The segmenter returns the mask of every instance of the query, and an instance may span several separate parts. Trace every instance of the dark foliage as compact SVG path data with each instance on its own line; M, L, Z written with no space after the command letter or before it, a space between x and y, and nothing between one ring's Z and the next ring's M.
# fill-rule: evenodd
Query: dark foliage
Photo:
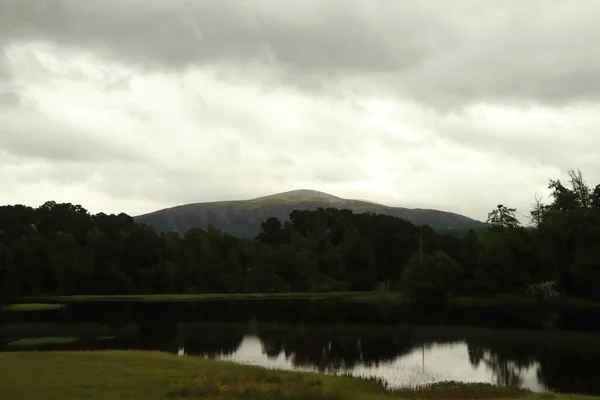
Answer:
M414 299L444 298L448 294L478 294L525 293L529 285L547 281L556 281L557 287L566 294L583 297L596 297L600 290L600 187L588 188L579 173L571 172L570 188L552 180L553 202L546 206L537 203L532 215L536 223L534 228L522 228L514 217L515 210L501 205L491 212L489 221L492 225L484 235L471 231L461 235L437 231L426 225L419 227L408 221L387 215L366 213L359 214L339 209L294 210L284 223L273 217L264 220L260 234L253 239L235 237L210 226L205 229L191 228L182 236L174 232L158 233L151 227L135 222L129 215L91 215L79 205L48 202L36 209L20 205L0 207L0 299L20 296L85 294L325 291L360 291L401 289Z

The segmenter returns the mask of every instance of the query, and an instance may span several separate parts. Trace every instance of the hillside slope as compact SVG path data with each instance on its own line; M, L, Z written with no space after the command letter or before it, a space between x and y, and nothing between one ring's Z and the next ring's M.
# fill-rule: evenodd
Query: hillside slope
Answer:
M296 190L249 200L210 202L183 205L165 209L135 217L135 220L152 226L158 231L176 231L182 233L193 227L200 227L204 228L211 223L221 230L225 231L237 236L254 236L259 233L261 223L267 218L273 216L283 221L288 219L291 212L295 209L316 209L320 207L325 208L349 209L357 213L369 212L389 215L406 219L416 224L427 224L434 228L460 228L485 226L482 222L455 213L426 209L412 209L397 207L391 207L366 201L339 198L330 194L309 190Z

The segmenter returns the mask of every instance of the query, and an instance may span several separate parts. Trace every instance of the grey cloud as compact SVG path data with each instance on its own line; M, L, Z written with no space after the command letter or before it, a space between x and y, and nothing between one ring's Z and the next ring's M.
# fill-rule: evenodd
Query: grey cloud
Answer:
M128 163L121 166L117 163L102 167L101 172L106 177L119 177L115 179L106 179L98 183L97 188L113 198L141 198L150 199L172 205L214 200L249 198L256 197L272 193L275 186L282 191L291 190L290 181L303 182L315 182L319 184L332 185L350 182L364 177L364 172L356 165L339 158L332 158L328 164L323 160L314 160L290 159L286 157L271 157L267 159L250 161L238 156L227 158L229 165L224 169L218 165L217 158L201 159L193 166L181 167L170 166L166 161L146 165L139 163Z
M319 71L360 70L387 70L390 65L396 68L404 64L412 64L419 54L425 55L423 48L425 44L416 40L408 39L421 18L415 10L395 16L395 33L404 36L402 52L389 51L384 42L393 42L395 38L381 36L380 30L353 10L345 11L349 3L334 1L326 6L315 3L281 3L269 1L260 1L252 4L226 0L194 2L181 1L144 3L137 1L53 1L42 3L31 0L19 0L13 6L15 17L10 18L11 11L5 13L4 30L86 46L104 46L134 60L162 63L172 66L183 66L191 62L208 62L221 59L237 61L264 59L269 47L282 64L303 69L315 69ZM366 8L364 1L359 8Z
M262 182L249 180L247 176L232 174L225 180L216 175L213 168L207 165L193 170L179 170L162 166L131 163L123 164L115 163L110 166L104 165L101 171L103 179L96 183L98 190L114 199L149 199L170 206L181 204L195 203L202 199L206 201L215 200L234 199L238 198L240 192L252 193L252 190L243 190L252 186L255 192L260 187Z
M16 156L42 159L52 161L73 161L84 162L107 161L123 159L128 160L141 160L142 156L132 149L125 149L98 138L86 135L55 123L29 109L21 110L15 108L2 111L0 108L0 120L3 124L0 128L0 148Z
M64 161L59 163L53 162L48 162L44 160L33 161L29 159L14 157L5 164L13 167L11 174L11 181L19 185L34 185L46 182L48 183L62 185L75 185L85 183L93 173L94 165L85 166L77 162Z
M573 168L592 170L596 169L600 160L593 149L600 148L600 137L592 129L583 131L540 125L533 128L505 131L491 127L484 128L466 122L461 124L441 123L446 139L477 150L483 154L501 154L518 159L533 166L552 166L567 170Z
M336 165L325 167L320 170L314 171L314 181L320 182L326 184L331 184L350 183L359 180L365 176L362 170L361 170L355 166L351 166L343 164L339 165Z
M0 106L4 106L15 107L20 105L21 103L21 98L19 94L13 91L1 91L0 89Z
M12 77L9 70L5 52L4 48L1 46L2 42L0 40L0 84L3 84L7 82L10 82Z
M595 17L600 9L600 2L584 0L578 2L533 0L526 2L514 0L483 4L480 0L407 2L366 0L346 1L270 1L242 2L227 0L144 2L137 0L56 0L41 2L34 0L3 0L0 4L0 34L10 39L35 37L113 54L126 61L152 68L180 68L195 64L226 64L271 63L279 69L281 79L293 85L334 89L346 78L355 78L388 91L439 107L457 106L478 101L500 102L527 101L556 104L597 100L600 89L598 75L600 56L595 50L595 40L600 33Z

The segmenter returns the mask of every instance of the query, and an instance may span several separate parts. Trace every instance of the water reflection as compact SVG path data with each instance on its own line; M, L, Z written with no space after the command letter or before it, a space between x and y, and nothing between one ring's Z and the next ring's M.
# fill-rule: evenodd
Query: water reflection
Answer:
M338 373L347 373L357 376L370 376L383 378L392 386L417 385L446 380L453 380L467 382L485 382L503 385L516 385L536 391L547 391L545 386L538 377L539 363L534 361L528 365L519 365L514 362L498 362L497 355L485 350L482 354L482 362L471 363L469 346L465 341L445 344L430 344L408 350L390 359L365 361L361 352L355 353L356 358L350 358L346 352L344 357L335 357L335 342L329 343L316 358L311 360L306 354L282 349L278 352L273 352L271 347L258 336L246 335L237 350L230 354L218 356L217 358L251 365L257 365L270 368ZM353 349L360 349L362 343L358 342Z
M216 342L203 340L214 338L218 330L213 325L188 337L192 347L185 346L187 353L271 368L338 373L348 373L359 376L373 376L383 378L392 386L415 385L446 380L455 380L467 382L486 382L502 385L515 385L542 392L551 391L600 394L600 384L597 379L600 368L600 344L597 335L589 335L524 331L483 330L464 328L448 329L444 328L404 327L394 329L362 328L348 326L322 327L290 326L262 327L246 333L237 328L233 332L223 327L219 337L229 337L227 345L205 351Z
M328 304L313 302L236 302L225 301L210 303L157 303L153 304L107 303L78 304L53 312L3 314L0 318L0 351L24 350L13 345L21 338L75 337L80 339L73 343L38 345L34 349L149 349L167 351L177 354L198 355L273 368L294 369L381 377L393 386L421 384L444 380L494 383L500 385L517 385L537 391L554 391L593 394L600 395L600 337L594 333L598 319L588 320L590 315L551 312L552 319L542 316L527 318L520 310L511 314L505 311L499 314L449 309L424 311L390 307L380 310L366 305ZM574 327L575 331L548 329L548 325ZM470 327L457 327L450 324L457 321ZM528 328L519 330L508 327Z

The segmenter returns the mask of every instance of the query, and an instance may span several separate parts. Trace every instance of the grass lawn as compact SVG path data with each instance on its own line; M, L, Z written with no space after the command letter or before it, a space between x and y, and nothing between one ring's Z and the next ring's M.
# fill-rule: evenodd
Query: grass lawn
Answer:
M2 398L13 400L56 400L85 399L112 400L204 399L289 400L420 399L506 399L510 398L537 399L592 399L584 396L537 394L514 388L505 389L485 384L462 384L450 383L435 385L421 389L409 389L387 392L377 381L304 373L268 370L194 357L183 357L157 352L119 351L102 352L14 352L0 353L0 393Z

